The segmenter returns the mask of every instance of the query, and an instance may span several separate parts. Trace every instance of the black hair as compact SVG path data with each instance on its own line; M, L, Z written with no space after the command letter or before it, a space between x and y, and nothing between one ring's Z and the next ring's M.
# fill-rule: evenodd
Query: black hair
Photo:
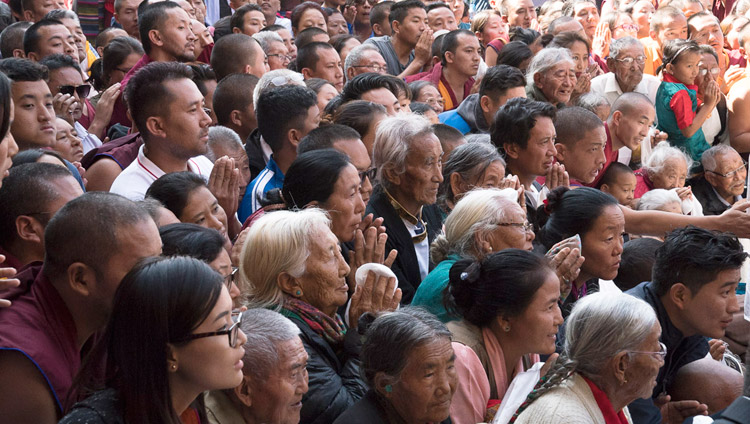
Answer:
M72 174L64 167L48 163L30 163L19 166L15 166L11 168L8 176L0 187L0 202L3 206L0 210L0 246L7 247L17 239L16 220L19 216L28 215L45 224L50 220L52 214L49 214L50 204L59 198L59 194L53 183L58 179L68 177L73 178Z
M502 96L505 95L508 89L518 87L524 87L526 82L523 73L517 68L506 65L498 65L488 69L480 84L479 91L479 97L487 96L496 101Z
M386 114L386 110L382 105L362 100L354 100L341 105L333 116L333 123L340 124L350 127L359 133L361 139L369 132L373 120L373 116L377 114Z
M399 89L392 76L368 72L356 76L346 83L341 92L341 101L344 103L354 100L360 100L362 95L369 91L381 88L385 88L392 92L397 97Z
M392 6L396 3L393 1L381 1L373 6L370 12L369 20L371 27L375 24L382 24L388 19ZM390 25L388 21L384 23Z
M28 59L14 58L9 58L0 60L0 71L4 74L13 82L22 82L47 81L49 77L47 68L46 67Z
M162 256L186 256L198 259L209 264L215 260L224 249L225 239L223 235L217 230L200 226L192 223L175 223L158 228L162 242Z
M231 112L234 110L244 110L253 102L253 92L260 79L252 74L232 74L227 76L220 81L217 86L213 96L213 105L218 124L224 126L231 124Z
M314 70L320 58L318 51L320 50L329 49L334 50L333 46L325 42L310 42L299 48L296 59L296 69L300 71L305 68Z
M508 65L520 69L521 64L533 57L533 53L526 43L519 41L511 41L504 46L498 55L497 60L497 65Z
M205 97L208 93L208 88L206 85L206 81L216 81L217 79L216 75L214 71L209 65L200 63L189 64L193 74L192 80L198 88L201 94Z
M231 22L231 16L226 16L221 18L214 23L214 42L217 43L221 39L229 35L233 34L230 24Z
M314 9L319 11L324 19L326 15L322 8L318 3L310 1L306 1L293 8L290 18L291 22L292 29L296 35L298 32L299 22L305 12L309 9Z
M63 25L63 23L57 19L43 18L29 27L25 32L23 38L23 45L24 53L28 56L32 52L38 52L39 44L41 37L39 33L40 28L57 25Z
M571 106L564 108L557 112L557 116L554 123L556 134L556 142L570 147L574 146L583 136L589 132L603 127L604 123L596 114L589 110L578 106Z
M269 25L261 29L260 32L270 31L273 32L286 29L284 26L277 24L272 24L274 25Z
M138 18L138 27L140 39L144 50L146 54L150 54L152 47L149 35L150 30L161 30L163 26L169 18L167 11L174 8L181 8L178 4L171 1L164 1L162 2L150 3L141 11L139 7Z
M13 57L13 50L18 49L23 50L23 41L25 32L33 23L26 21L21 21L12 24L0 33L0 55L4 58L8 58Z
M327 85L334 86L330 82L324 79L320 78L310 78L305 81L305 85L312 90L317 94L318 94L323 87Z
M339 55L341 54L341 51L345 46L348 41L357 38L351 34L339 34L330 38L329 43L332 45Z
M335 143L339 141L354 140L358 140L362 137L353 129L344 125L336 124L329 124L314 129L303 138L298 145L297 150L298 156L311 151L326 149L332 149Z
M515 249L505 249L487 256L483 260L463 259L455 263L449 271L449 282L445 290L445 303L449 310L457 313L468 322L480 328L489 326L498 316L509 318L516 317L522 314L532 301L535 294L543 285L548 274L554 273L546 258L525 250Z
M663 245L662 241L652 238L637 238L624 243L620 266L614 281L618 288L623 291L629 290L642 282L651 280L655 257L656 250Z
M440 8L446 8L452 11L452 10L446 3L438 1L425 6L425 11L428 13L433 10Z
M591 53L591 46L589 40L580 34L576 32L571 31L567 31L556 35L546 47L557 47L569 49L577 42L583 43L586 46L587 52Z
M328 36L328 32L320 28L316 27L310 27L301 31L295 35L295 45L298 49L298 56L299 54L299 50L313 42L313 37L323 34Z
M163 175L153 182L144 196L156 199L179 218L187 205L190 195L197 189L201 187L207 187L205 180L200 176L190 171L182 171Z
M578 233L583 238L593 227L597 218L602 214L605 208L612 206L619 207L616 199L612 196L597 189L582 187L572 190L566 187L559 187L550 191L545 205L540 206L537 216L539 220L539 229L537 233L537 239L547 250L557 243Z
M616 161L609 164L603 172L602 176L598 184L598 188L605 184L610 185L610 186L615 183L620 175L627 174L634 174L634 171L629 167L619 162Z
M557 111L555 107L549 103L536 101L525 98L512 98L504 106L499 109L495 116L494 122L490 131L492 143L499 148L502 148L505 143L516 144L524 150L527 146L528 140L530 136L530 130L536 126L537 117L546 117L555 120Z
M701 53L700 47L694 40L688 40L676 39L674 40L670 40L666 42L663 48L663 62L657 69L657 73L666 68L668 64L676 65L685 53Z
M459 36L464 35L472 37L476 37L471 31L464 29L458 29L449 32L443 36L442 41L440 44L440 53L441 63L444 68L447 64L446 57L446 53L449 52L455 54L456 50L459 46Z
M423 2L419 0L404 0L406 1L395 2L391 7L389 17L389 23L393 23L395 21L402 23L408 15L410 10L417 8L425 9L425 6Z
M107 88L110 84L111 73L121 66L131 54L137 54L142 55L145 53L140 43L133 38L129 37L117 37L111 40L104 49L102 57L92 64L92 72L93 84L96 89L101 91ZM96 67L100 72L100 77L94 77Z
M40 64L47 67L48 71L51 72L59 69L70 68L74 69L80 73L81 69L79 64L77 60L67 55L61 54L53 54L48 56L47 56L40 60L39 63Z
M533 44L541 35L539 32L533 29L527 29L520 27L512 27L509 31L509 35L510 41L519 41L523 42L528 45Z
M245 34L238 34L232 33L222 37L215 43L211 55L210 64L216 74L219 81L228 75L236 73L244 73L245 65L253 63L256 59L256 54L262 54L262 49L254 49L253 43L260 45L255 39Z
M11 82L5 74L1 73L0 74L0 144L3 143L10 129L11 97L12 99L11 88Z
M46 156L52 156L59 160L61 164L65 164L66 162L62 156L57 152L53 150L44 149L40 148L35 148L22 151L15 155L12 159L13 164L11 169L25 164L36 163L41 157Z
M391 79L396 89L393 93L398 99L403 96L409 100L411 97L411 92L408 85L405 80L396 76L388 74L383 75Z
M287 207L291 209L301 209L314 201L324 205L332 194L336 183L343 169L350 165L349 159L345 154L333 149L322 149L307 152L300 155L294 160L285 175L281 193Z
M165 108L174 100L176 93L170 92L165 83L171 81L183 79L192 79L193 73L189 66L176 62L152 62L138 70L129 80L124 92L124 98L136 127L141 131L141 136L148 141L149 134L146 124L148 117L157 116L164 112Z
M424 115L430 112L430 111L434 112L431 106L425 103L419 102L412 102L409 104L409 108L412 113L419 115ZM442 124L437 124L440 125ZM434 130L434 125L433 128Z
M443 145L446 142L451 142L459 140L464 138L464 135L460 131L455 128L443 123L432 124L432 129L435 134Z
M667 235L663 244L656 252L652 278L652 285L656 296L666 295L675 283L682 283L695 295L706 284L715 279L720 272L741 268L747 256L737 238L733 234L713 231L692 226L676 229Z
M237 9L231 17L230 20L230 28L233 32L234 28L242 30L244 25L244 21L245 15L252 11L263 12L260 6L256 4L252 3L247 3Z
M111 32L123 28L112 27L108 27L103 30L99 32L97 36L96 36L93 44L95 48L102 47L106 47L104 45L109 37L109 33Z
M283 147L290 129L300 129L308 114L310 108L317 105L317 96L310 88L293 85L286 85L263 91L260 95L255 106L256 116L258 124L258 130L273 151L278 151Z

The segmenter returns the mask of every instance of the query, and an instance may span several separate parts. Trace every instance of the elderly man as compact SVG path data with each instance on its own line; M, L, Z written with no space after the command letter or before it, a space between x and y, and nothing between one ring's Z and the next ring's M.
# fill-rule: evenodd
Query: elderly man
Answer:
M283 69L287 69L291 59L289 51L280 35L271 31L265 31L254 34L253 36L259 43L265 54L268 59L269 70Z
M392 267L403 293L402 303L409 304L421 282L432 268L429 258L429 246L442 229L439 208L435 205L439 185L443 181L442 170L443 150L427 119L415 116L397 116L384 119L378 126L374 147L374 164L378 171L381 183L373 192L366 210L366 214L372 213L375 219L382 216L387 235L386 250L396 249L399 253Z
M692 191L703 207L704 215L720 215L738 201L742 200L747 177L747 166L736 150L729 146L721 144L704 151L701 160L705 173L691 185Z
M242 383L233 390L209 392L206 398L206 406L209 422L213 424L262 423L297 424L300 418L302 396L308 391L308 375L306 371L308 355L299 336L300 330L294 323L279 313L260 308L243 311L243 319L240 325L242 330L247 336L247 341L244 346L245 351Z
M610 55L606 62L611 72L596 77L591 80L591 91L605 96L612 105L622 93L635 92L645 95L651 102L655 104L656 95L660 82L659 78L644 73L645 57L643 45L636 39L632 37L624 37L613 41L610 45Z
M344 67L344 71L347 82L359 74L372 72L381 74L385 74L387 70L387 64L377 48L370 44L363 44L352 49L346 57Z

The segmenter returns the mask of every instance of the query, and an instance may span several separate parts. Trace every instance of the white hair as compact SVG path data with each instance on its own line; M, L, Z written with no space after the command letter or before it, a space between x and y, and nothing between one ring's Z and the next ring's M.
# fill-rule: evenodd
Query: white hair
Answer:
M627 48L637 45L643 50L643 45L638 39L628 36L613 40L612 41L609 46L609 57L613 59L617 59L621 51Z
M299 340L300 329L291 321L279 313L274 311L262 308L255 308L244 311L240 328L246 336L247 341L244 345L245 353L243 359L243 373L254 378L255 382L265 382L273 369L279 366L279 360L280 344L293 340Z
M644 194L639 200L637 206L637 210L663 210L664 207L672 203L677 203L681 206L681 200L676 191L663 189L653 189Z
M728 145L722 144L714 146L703 152L701 159L701 163L705 171L715 171L718 164L715 156L729 154L733 152L738 154L735 149Z
M379 50L374 45L370 44L361 44L350 51L345 59L344 68L344 73L350 68L354 66L359 66L362 59L365 53L369 51L373 51L380 54Z
M694 162L692 158L684 152L678 148L671 146L668 141L662 141L654 148L651 154L642 165L642 168L646 171L649 176L655 175L662 171L665 163L672 158L681 158L685 163L688 170L692 168Z
M253 34L252 37L257 41L258 41L265 53L267 53L271 46L273 42L283 43L283 40L280 35L275 32L271 31L263 31Z
M527 70L526 77L527 86L534 87L535 83L534 78L535 74L546 72L562 62L568 62L573 65L575 65L569 50L565 48L553 47L548 47L543 49L534 56Z
M383 176L383 172L389 168L399 174L405 173L406 157L412 143L417 136L427 133L434 133L431 124L424 116L409 114L399 114L401 115L386 118L379 123L373 146L373 158L374 166L378 168L378 177L381 183L388 188L389 182Z
M235 151L239 149L244 149L242 142L238 134L233 130L227 127L219 125L209 127L208 140L206 156L214 163L218 158L214 152L214 148L219 146L227 148L233 148Z
M286 69L277 69L265 73L260 79L253 92L253 105L256 107L258 99L261 93L270 87L290 84L305 87L304 78L301 73ZM279 82L280 80L284 82Z

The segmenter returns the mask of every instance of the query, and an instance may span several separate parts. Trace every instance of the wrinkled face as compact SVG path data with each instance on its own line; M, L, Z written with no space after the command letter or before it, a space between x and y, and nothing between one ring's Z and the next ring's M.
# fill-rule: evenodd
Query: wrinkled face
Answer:
M342 34L349 34L347 22L344 17L341 13L334 13L328 17L327 24L327 28L329 36L332 37Z
M507 39L508 37L508 30L507 26L503 21L501 17L495 14L490 14L487 22L481 33L481 41L482 45L486 45L490 42L498 38Z
M634 9L633 7L632 17L635 23L638 25L640 29L645 29L647 33L649 27L652 15L654 14L655 10L653 3L649 0L641 0L635 4Z
M196 339L179 346L172 346L177 360L177 369L170 377L176 386L176 380L188 387L195 387L205 390L232 389L242 382L243 375L242 371L244 350L243 346L247 340L243 332L239 330L237 347L230 347L227 335L219 335ZM232 316L232 301L226 287L222 287L220 296L212 310L207 317L192 333L196 334L228 330L233 325Z
M593 224L589 231L582 235L582 248L581 255L585 258L578 281L584 281L594 277L607 280L611 280L615 278L618 272L623 248L623 237L625 221L620 207L616 205L611 205L604 208Z
M675 202L677 201L673 202L670 202L665 204L658 208L659 211L671 213L682 214L682 211L681 202Z
M205 154L207 150L208 134L208 128L212 120L204 108L205 104L204 98L193 81L186 79L181 79L164 82L172 96L172 101L167 107L166 113L157 119L161 120L165 139L169 140L171 153L175 156L187 160L192 157Z
M9 175L9 170L12 165L12 159L18 151L18 147L10 131L4 137L0 142L0 187L2 187L2 180ZM14 118L14 108L12 100L9 104L10 110L9 119L11 126Z
M275 347L278 354L277 364L269 370L270 374L264 382L249 381L252 395L252 404L246 408L248 413L255 419L251 422L265 423L294 424L299 424L303 396L308 390L308 380L307 365L308 355L300 339L277 343Z
M177 216L180 221L186 223L193 223L208 228L214 229L218 231L226 238L228 237L227 232L227 218L226 214L214 196L207 187L202 186L193 190L188 196L187 202L181 213Z
M360 61L350 68L351 70L350 74L352 78L357 75L370 72L373 72L381 74L385 74L387 69L387 65L381 54L377 51L367 50L362 55Z
M77 58L79 62L85 60L86 58L85 46L86 38L78 21L73 19L67 18L60 20L68 30L73 37L77 52Z
M56 132L54 124L55 114L52 101L52 95L46 83L41 79L40 81L27 82L21 81L12 83L12 95L14 106L14 120L11 126L11 133L21 149L40 147L52 147L56 140Z
M509 152L509 158L513 159L513 171L520 174L527 175L545 175L554 162L554 156L558 154L555 145L556 131L553 123L550 118L541 116L536 118L536 124L530 131L529 138L525 149L518 148L518 152Z
M705 178L723 198L741 196L744 191L745 182L747 178L747 166L737 152L733 150L731 152L715 155L716 167L713 171L706 171Z
M360 190L360 180L358 172L354 166L350 164L342 170L333 188L333 192L324 204L321 205L329 214L331 218L331 229L341 243L352 241L362 219L362 215L365 209Z
M409 352L405 367L396 383L392 385L392 391L385 395L404 422L440 422L449 417L451 401L457 387L458 379L455 367L455 355L449 338L440 338L418 346Z
M588 59L589 53L587 47L584 43L580 42L574 42L568 50L570 51L572 57L575 64L574 69L576 77L580 77L581 74L585 71L588 66Z
M629 365L626 371L625 378L633 387L638 389L636 397L645 399L650 398L656 385L656 379L660 369L664 364L664 358L658 354L640 353L629 353ZM634 350L638 352L660 352L661 325L656 321L648 337L638 346Z
M366 92L361 95L361 99L385 106L388 116L394 116L402 110L399 102L395 95L392 92L385 88L380 88L372 90Z
M604 126L600 126L581 135L580 139L569 146L559 144L556 146L558 151L558 159L563 163L571 179L584 183L592 183L596 178L602 169L606 159L604 152L607 138Z
M442 171L442 160L443 152L438 138L432 132L416 136L412 143L406 156L405 173L400 175L397 182L391 181L397 187L401 198L414 201L420 205L429 205L435 203L438 189L440 184L443 180Z
M666 72L671 73L676 79L685 84L693 84L698 76L700 71L699 64L701 56L698 52L683 52L673 63L667 64L665 68Z
M446 52L447 66L457 70L460 74L468 76L476 75L481 60L479 40L473 35L459 35L458 40L458 44L455 53Z
M394 36L396 36L406 44L415 46L422 33L427 27L427 16L425 10L419 7L409 9L406 18L404 18L403 22L396 24L399 26L393 26L396 30Z
M360 179L360 194L365 205L366 205L373 190L372 183L367 176L360 177L363 173L370 169L371 165L371 159L363 142L359 139L351 140L340 140L334 143L333 148L347 155L352 165L355 167Z
M726 329L731 322L733 314L740 310L736 296L736 289L740 279L740 269L728 269L718 273L714 279L704 285L695 293L688 291L684 305L680 310L680 317L685 320L686 328L679 329L687 336L697 334L712 338L720 338L724 336Z
M502 250L511 248L516 249L530 250L533 248L532 243L535 237L534 231L527 231L523 225L528 223L525 211L519 205L514 204L512 210L507 211L507 216L505 221L496 223L494 230L490 234L488 239L493 252L497 252ZM511 225L500 225L502 224L513 224ZM559 285L558 287L558 298L559 296Z
M339 91L343 88L344 81L341 60L335 49L331 48L322 48L317 49L318 59L312 72L310 77L322 78L329 82Z
M29 58L38 61L53 54L61 54L69 56L78 62L78 52L75 43L75 39L68 29L63 24L52 25L41 27L38 32L39 38L35 51L29 53Z
M519 26L527 29L530 28L532 21L537 18L536 10L532 1L533 0L517 0L509 2L508 7L508 12L507 21L509 26Z
M589 40L593 40L595 31L600 19L598 11L594 3L579 3L574 8L574 18L582 25Z
M638 33L638 27L630 16L625 14L622 14L615 23L615 28L611 38L616 39L622 38L627 36L632 37L637 37Z
M259 32L262 28L266 26L266 21L265 16L261 11L252 10L245 14L243 18L243 24L241 29L241 33L251 36L252 35Z
M249 161L246 153L243 147L240 145L235 148L229 147L226 148L222 145L213 145L211 149L214 157L219 158L226 156L234 160L235 167L239 172L240 177L239 179L240 199L244 194L245 190L250 181L251 173L249 166Z
M516 335L523 340L523 353L552 354L555 350L556 335L559 327L563 322L562 314L558 304L560 293L560 280L554 272L548 272L544 281L532 298L530 303L521 315L510 319L511 335Z
M648 174L655 188L670 189L684 187L688 170L684 158L674 157L666 160L663 165L660 171L654 175Z
M302 292L301 299L330 316L336 313L337 308L345 304L348 299L348 286L345 278L350 269L342 255L338 239L332 231L326 227L322 227L311 233L308 242L310 253L305 263L306 265L304 274L296 279Z
M674 18L667 18L664 26L660 30L656 32L656 40L662 49L667 41L677 39L687 39L687 19L683 16L678 16Z
M57 118L55 123L56 125L56 142L54 146L54 150L61 154L64 158L70 162L80 161L84 155L81 140L78 136L76 131L68 122L61 118Z
M629 110L614 112L618 115L613 117L613 125L610 125L610 130L624 145L632 150L637 149L640 145L641 141L646 137L655 117L655 111L653 106L649 102L644 102L636 108Z
M307 28L314 27L322 29L327 31L326 21L322 13L316 9L310 8L304 11L299 21L298 28L295 32L298 33Z
M700 83L702 78L709 78L715 81L721 73L721 70L718 63L716 59L712 54L702 53L701 58L698 65L699 69L699 74L695 81L696 85Z
M172 8L165 11L167 19L161 29L151 31L151 36L154 47L158 46L167 53L175 57L177 61L183 62L187 62L195 60L195 44L196 38L193 34L190 25L191 17L181 8ZM154 43L155 33L158 34L158 40Z
M634 90L636 86L640 83L643 77L645 62L644 48L640 45L633 45L625 48L620 51L616 59L612 60L613 66L611 69L614 73L619 86L623 92L629 92Z
M270 42L267 53L268 61L269 66L270 70L282 69L286 69L290 63L290 59L288 50L284 44L280 42Z
M420 102L428 104L437 114L442 113L444 109L445 102L437 89L434 85L430 84L423 88L419 93L419 95L415 100L416 102Z
M618 175L614 182L608 185L606 192L610 194L617 199L619 204L624 205L630 205L634 197L634 190L637 183L636 176L632 173L624 173L619 175Z
M575 73L573 62L562 62L543 73L539 72L534 76L536 86L540 89L549 102L554 104L561 103L567 103L570 99L572 92L577 80Z
M434 31L436 31L444 29L450 31L458 29L455 17L451 9L447 7L440 7L430 11L427 15L428 26Z
M117 22L121 24L124 30L133 38L140 39L139 35L137 15L137 10L141 0L124 0L121 4L120 9L115 11L114 16Z

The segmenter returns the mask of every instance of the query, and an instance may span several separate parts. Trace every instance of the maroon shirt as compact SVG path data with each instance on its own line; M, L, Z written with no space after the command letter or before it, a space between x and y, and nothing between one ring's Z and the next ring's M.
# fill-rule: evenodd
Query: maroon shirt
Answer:
M153 61L147 54L144 54L140 60L125 75L121 83L121 95L116 100L114 106L111 120L109 124L108 128L117 123L129 127L133 126L130 120L127 116L127 107L124 101L124 94L126 86L130 78L139 70Z

